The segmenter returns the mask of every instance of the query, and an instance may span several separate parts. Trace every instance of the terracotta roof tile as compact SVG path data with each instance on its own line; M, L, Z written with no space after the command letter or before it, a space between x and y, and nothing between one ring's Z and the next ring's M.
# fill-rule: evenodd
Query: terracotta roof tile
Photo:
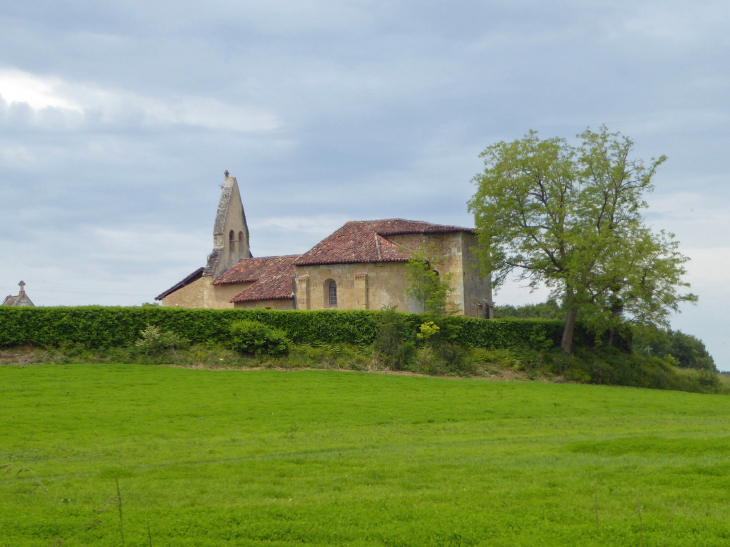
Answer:
M410 259L410 253L387 240L384 236L415 233L439 233L474 232L472 228L434 224L428 222L399 219L386 219L371 221L350 221L316 245L306 253L294 261L295 265L384 262L404 262Z
M243 259L227 270L217 279L212 283L216 285L244 283L253 283L230 301L237 302L282 299L292 299L292 278L296 275L293 263L300 255L290 255L288 256L280 256Z

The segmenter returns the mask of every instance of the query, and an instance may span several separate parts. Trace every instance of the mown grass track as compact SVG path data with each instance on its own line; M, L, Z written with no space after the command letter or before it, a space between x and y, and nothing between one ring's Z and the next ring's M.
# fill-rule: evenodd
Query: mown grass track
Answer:
M120 484L125 545L150 545L160 546L281 545L582 545L642 545L693 546L730 545L730 397L600 386L414 377L327 371L218 371L127 365L0 367L0 464L11 470L0 477L0 545L121 546L116 480Z

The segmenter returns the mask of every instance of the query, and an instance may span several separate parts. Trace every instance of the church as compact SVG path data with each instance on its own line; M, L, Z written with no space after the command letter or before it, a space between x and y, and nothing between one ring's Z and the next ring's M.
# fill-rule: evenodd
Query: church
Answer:
M394 219L348 222L303 254L254 258L250 251L248 226L237 181L226 172L214 226L214 246L205 266L198 269L157 297L163 306L190 308L263 308L277 310L366 309L377 310L385 306L395 306L398 311L417 313L422 312L420 304L409 297L406 265L412 253L434 247L442 260L432 266L441 275L453 274L451 299L463 315L479 318L492 318L492 297L489 277L481 277L476 267L477 259L472 249L478 244L475 229L412 220Z
M19 284L20 288L19 294L16 296L11 295L7 296L1 305L5 306L22 307L35 307L35 306L28 296L25 290L26 283L21 280Z

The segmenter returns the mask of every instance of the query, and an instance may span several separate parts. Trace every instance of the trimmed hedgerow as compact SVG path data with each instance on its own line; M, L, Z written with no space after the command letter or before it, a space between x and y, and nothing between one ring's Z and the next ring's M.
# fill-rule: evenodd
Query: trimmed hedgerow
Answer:
M153 325L196 343L211 341L224 342L229 341L231 324L238 321L257 321L273 328L283 330L293 343L331 343L372 344L378 332L382 311L334 310L310 311L279 311L260 309L237 310L187 309L156 307L102 307L0 308L0 347L27 345L46 347L70 344L92 348L126 346L133 344L148 325ZM541 349L559 346L564 324L559 320L525 319L486 320L463 317L432 318L438 325L458 332L457 342L461 345L494 349L523 345ZM592 337L579 325L576 331L575 346L593 344ZM401 314L414 333L424 320L423 316L416 314Z

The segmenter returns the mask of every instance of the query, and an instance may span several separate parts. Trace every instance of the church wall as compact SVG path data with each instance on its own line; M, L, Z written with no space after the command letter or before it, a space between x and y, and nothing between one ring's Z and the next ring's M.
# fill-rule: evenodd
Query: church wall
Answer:
M234 303L234 308L239 309L266 308L273 310L290 310L294 309L294 299L276 299L274 300L265 300L245 302L238 302Z
M374 263L297 266L297 309L305 309L318 310L327 308L325 281L334 280L337 284L338 309L369 309L378 310L385 306L397 306L398 311L418 311L405 293L407 287L406 276L406 267L404 263L393 262L389 263ZM309 306L305 295L299 295L303 290L307 290ZM306 278L306 283L301 281Z
M469 315L470 308L465 305L465 295L463 259L464 245L462 232L457 233L437 234L407 234L388 236L389 240L398 245L407 249L412 252L423 251L431 246L437 255L443 257L440 261L431 265L442 275L453 274L451 283L453 290L450 300L460 308L459 314Z
M225 285L212 285L212 276L205 276L178 290L162 299L162 305L170 307L228 309L235 306L229 301L252 283L245 283Z
M474 234L463 233L464 287L464 297L466 314L473 317L489 318L489 309L492 305L492 299L490 281L489 277L483 277L480 273L478 267L478 257L472 249L478 245L478 237Z
M162 306L171 307L196 308L203 308L205 300L204 295L205 286L208 278L203 277L186 286L168 295L160 301Z

